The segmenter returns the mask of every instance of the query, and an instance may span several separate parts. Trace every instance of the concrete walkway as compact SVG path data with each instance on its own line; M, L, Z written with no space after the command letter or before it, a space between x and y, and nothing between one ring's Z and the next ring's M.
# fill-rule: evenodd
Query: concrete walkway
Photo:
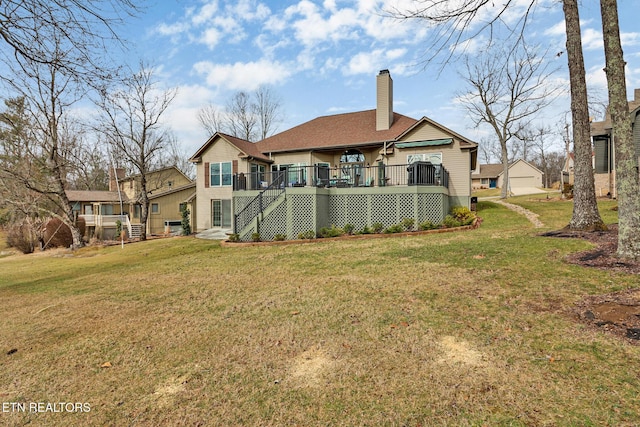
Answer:
M231 229L214 228L212 229L208 229L196 234L196 238L206 239L213 240L227 240L228 236L227 232L228 233L232 233Z

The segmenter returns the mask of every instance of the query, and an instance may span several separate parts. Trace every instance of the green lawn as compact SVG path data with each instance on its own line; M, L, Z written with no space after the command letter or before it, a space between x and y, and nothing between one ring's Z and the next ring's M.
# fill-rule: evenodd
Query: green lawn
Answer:
M587 269L563 263L563 255L591 247L586 241L540 237L525 218L496 204L481 201L478 212L484 221L480 229L462 232L378 239L325 240L309 244L273 246L221 247L218 242L173 238L106 248L86 248L74 253L16 255L0 259L0 392L3 402L26 403L26 412L0 412L0 423L7 425L349 425L635 425L640 418L640 348L575 322L569 310L581 297L638 286L638 276ZM526 197L508 200L534 209L548 228L566 225L571 215L571 203L538 201ZM90 413L29 413L29 402L86 402ZM601 211L615 221L608 204Z

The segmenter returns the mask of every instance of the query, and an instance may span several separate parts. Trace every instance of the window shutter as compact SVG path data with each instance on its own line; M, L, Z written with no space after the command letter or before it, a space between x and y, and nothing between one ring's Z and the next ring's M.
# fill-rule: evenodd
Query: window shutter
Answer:
M210 164L207 162L205 162L204 165L204 175L205 181L204 186L205 188L209 188L210 186Z
M238 173L238 160L233 160L232 163L232 172L234 175Z

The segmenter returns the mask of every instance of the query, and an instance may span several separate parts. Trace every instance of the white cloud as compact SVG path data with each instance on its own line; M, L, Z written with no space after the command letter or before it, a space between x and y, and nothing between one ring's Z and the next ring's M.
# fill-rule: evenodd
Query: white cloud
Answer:
M636 46L640 44L640 33L632 32L634 33L626 33L622 32L620 36L621 36L621 41L623 48L627 47Z
M583 49L590 50L603 49L604 44L603 41L603 36L601 31L596 30L589 28L587 28L582 31L582 41Z
M184 148L188 155L193 154L204 142L207 136L205 131L202 129L197 117L200 109L212 101L215 97L215 93L207 87L199 85L186 85L178 87L177 95L163 117L163 122L168 125L176 136L180 146Z
M193 10L192 20L193 24L197 26L205 24L213 18L217 14L218 10L218 2L219 1L215 0L205 4L200 8L196 10Z
M204 44L210 49L214 49L220 41L222 36L219 31L215 28L208 28L202 35L200 41Z
M262 60L255 62L251 62L245 63L237 62L233 64L217 64L207 61L203 61L196 63L193 67L196 73L205 76L207 85L214 87L221 87L230 90L246 90L251 91L256 89L263 84L276 84L281 83L287 79L292 73L291 67L277 62L270 62L266 60Z
M566 27L565 22L566 21L562 20L561 21L550 27L546 29L543 33L544 35L549 36L566 36Z
M370 52L362 52L357 54L350 60L344 73L346 75L367 74L371 74L381 69L388 68L390 63L406 54L406 49L400 48L398 49L385 50L383 49L377 49Z

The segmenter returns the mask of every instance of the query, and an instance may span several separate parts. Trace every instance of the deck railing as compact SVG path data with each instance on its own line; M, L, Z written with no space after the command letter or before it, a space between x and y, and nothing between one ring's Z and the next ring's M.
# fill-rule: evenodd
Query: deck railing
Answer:
M260 193L245 206L239 213L234 215L234 233L238 233L260 214L264 212L284 191L285 174L282 172L274 172L269 175L274 179L264 188L260 188ZM236 184L239 184L239 176L234 176L234 189L236 189Z
M420 185L448 187L449 173L442 165L434 165L428 162L416 162L411 164L366 166L359 164L344 164L336 168L327 167L319 165L311 166L292 166L279 171L258 172L246 174L242 173L234 175L233 186L234 191L253 190L265 190L276 186L281 188L294 187L335 187L340 188L363 187L406 186Z

